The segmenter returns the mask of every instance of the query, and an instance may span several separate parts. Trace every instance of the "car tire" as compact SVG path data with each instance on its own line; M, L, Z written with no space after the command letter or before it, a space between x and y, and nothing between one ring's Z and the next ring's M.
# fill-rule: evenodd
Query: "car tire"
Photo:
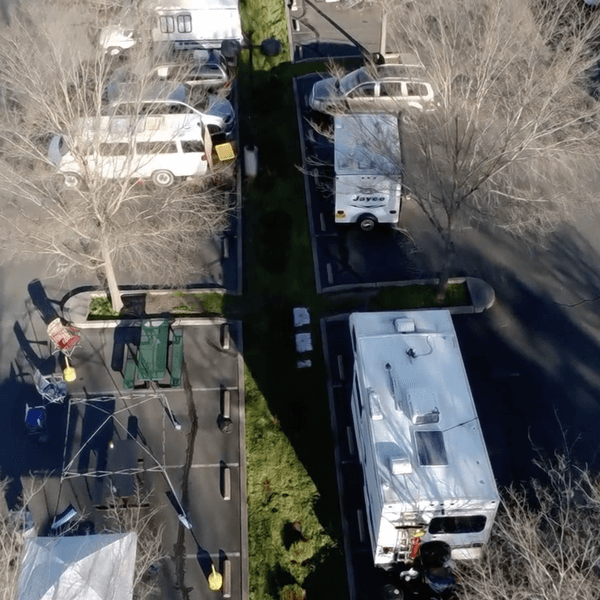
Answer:
M373 216L368 214L367 215L363 215L359 218L358 223L362 231L367 232L372 232L375 227L377 223L377 219Z
M82 186L82 178L78 174L70 172L63 173L65 187L72 189L80 189Z
M169 187L174 184L175 180L174 175L170 171L164 170L159 170L152 173L152 182L158 187L165 188Z

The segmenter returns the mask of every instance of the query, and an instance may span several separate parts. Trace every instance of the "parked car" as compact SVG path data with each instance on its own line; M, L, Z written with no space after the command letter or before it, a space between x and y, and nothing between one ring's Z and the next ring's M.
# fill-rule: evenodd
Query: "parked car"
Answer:
M211 135L220 134L229 135L234 131L235 123L235 112L232 105L228 100L213 95L209 97L207 106L201 111L182 101L168 99L160 100L118 101L109 107L109 115L157 115L180 114L194 114L199 116Z
M228 63L221 51L213 49L197 50L178 53L172 61L156 66L153 71L158 79L182 83L191 87L199 86L210 89L218 89L230 86L230 72Z
M130 102L139 101L171 100L185 102L189 96L186 87L180 83L164 80L159 78L140 76L127 65L116 69L110 77L107 83L103 100L110 106L122 101Z
M330 76L314 84L308 102L313 110L333 114L343 112L374 112L397 113L405 109L413 109L421 111L433 111L438 103L432 83L426 80L424 69L421 65L387 64L370 67L362 67L349 73L340 79Z
M80 119L68 135L56 135L51 141L48 154L49 159L63 176L66 187L79 188L85 178L114 179L151 179L157 187L169 187L179 178L200 176L207 172L211 146L210 135L206 135L204 119L195 114L160 114L155 116L143 116L135 115L120 117L108 116Z
M231 78L230 65L220 50L209 49L211 50L201 50L170 52L158 62L154 60L143 60L131 62L116 69L111 76L108 86L112 86L139 81L143 81L149 84L168 83L174 85L183 84L190 88L198 88L209 91L216 91L229 87Z
M230 101L218 94L204 93L199 97L186 86L180 83L162 80L141 81L126 66L116 70L107 85L105 97L108 104L108 115L159 114L196 114L200 116L211 134L231 134L235 126L235 111Z

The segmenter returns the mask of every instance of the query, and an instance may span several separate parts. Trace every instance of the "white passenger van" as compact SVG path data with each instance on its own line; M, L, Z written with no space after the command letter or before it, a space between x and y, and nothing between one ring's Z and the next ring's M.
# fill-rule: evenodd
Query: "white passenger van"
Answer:
M381 114L360 113L334 116L335 215L335 223L358 223L363 231L370 231L379 223L397 223L399 219L402 187L402 172L399 124L397 115Z
M363 469L366 513L374 564L388 569L400 562L408 562L421 542L438 541L449 544L454 559L474 559L481 556L482 548L488 541L499 503L497 489L450 314L447 310L353 313L349 320L354 366L351 406L359 458Z
M169 187L176 179L203 175L207 171L212 150L211 138L200 116L193 114L158 115L85 118L80 120L69 135L55 135L50 144L49 159L63 175L66 187L78 187L84 179L89 181L95 178L108 179L151 179L158 187Z

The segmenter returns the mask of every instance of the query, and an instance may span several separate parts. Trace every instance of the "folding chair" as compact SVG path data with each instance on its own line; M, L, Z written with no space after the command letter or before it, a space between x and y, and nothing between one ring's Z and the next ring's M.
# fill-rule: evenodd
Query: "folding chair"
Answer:
M33 376L34 383L38 392L45 401L52 403L62 403L65 399L67 395L67 387L62 375L52 374L48 376L43 376L38 369L35 369Z
M65 356L70 357L76 347L77 348L80 344L81 335L80 337L79 329L71 325L64 325L59 317L48 324L47 329L47 333L54 347L52 354L60 352L64 354Z

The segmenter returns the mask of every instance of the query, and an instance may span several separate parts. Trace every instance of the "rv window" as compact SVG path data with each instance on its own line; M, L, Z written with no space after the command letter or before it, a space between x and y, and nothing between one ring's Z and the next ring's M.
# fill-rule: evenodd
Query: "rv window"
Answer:
M204 146L203 142L199 141L195 141L182 141L181 144L183 152L185 153L204 152Z
M159 142L156 141L152 142L138 142L136 145L136 150L138 154L166 154L177 153L177 147L175 142Z
M178 32L183 33L191 33L192 31L191 18L191 14L182 14L177 16L177 22Z
M482 515L475 515L471 516L449 517L437 517L432 519L428 529L430 534L457 534L478 533L484 530L486 523L486 517Z
M440 466L447 465L448 463L443 437L442 431L415 431L415 437L420 464L424 466Z
M159 19L161 33L172 33L175 31L174 22L174 18L171 16L161 16Z
M103 156L125 156L129 153L130 149L129 144L125 143L101 143L99 146L99 154Z

